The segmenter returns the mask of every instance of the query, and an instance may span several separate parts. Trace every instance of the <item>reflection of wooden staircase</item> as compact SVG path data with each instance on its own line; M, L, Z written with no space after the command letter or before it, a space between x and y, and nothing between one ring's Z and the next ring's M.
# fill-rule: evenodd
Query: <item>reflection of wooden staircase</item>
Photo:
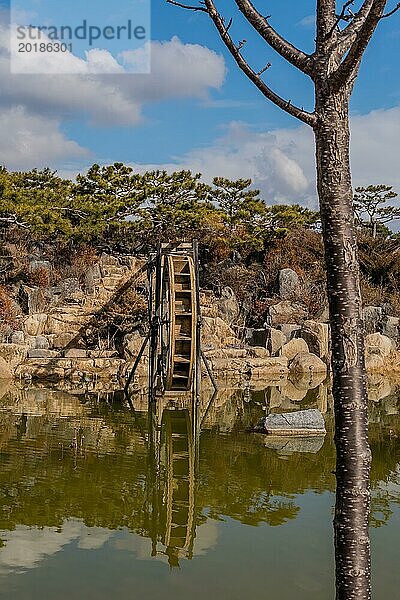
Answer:
M162 541L166 547L173 548L177 551L190 551L193 540L194 512L194 450L190 416L187 408L177 410L165 410L163 417L166 440L166 482L163 502L165 514L165 525Z

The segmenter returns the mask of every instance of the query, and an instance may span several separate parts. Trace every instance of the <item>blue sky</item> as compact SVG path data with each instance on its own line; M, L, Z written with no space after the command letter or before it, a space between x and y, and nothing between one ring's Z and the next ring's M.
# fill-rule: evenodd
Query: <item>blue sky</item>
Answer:
M0 161L15 169L49 165L71 175L96 161L102 163L122 161L143 167L191 168L203 171L206 179L218 174L234 177L251 177L271 201L289 200L311 204L315 201L312 135L303 126L268 102L235 66L206 15L182 10L158 0L151 3L152 21L152 73L148 75L97 75L95 69L102 57L94 54L86 75L73 76L7 75L8 91L0 91L0 135L4 135L13 126L16 133L10 147L0 143ZM356 184L385 182L400 187L396 156L400 125L400 83L398 58L400 53L400 13L382 22L364 58L351 103L353 138L353 173ZM308 79L280 59L246 24L235 9L233 0L224 0L217 4L225 15L235 17L231 32L235 40L248 39L243 53L254 66L261 68L269 61L273 64L265 75L272 88L293 102L311 109L313 102L312 88ZM257 5L269 12L271 24L302 49L310 52L313 46L315 2L308 0L265 0ZM109 2L101 1L99 7L109 6ZM124 0L117 0L116 6L124 5Z

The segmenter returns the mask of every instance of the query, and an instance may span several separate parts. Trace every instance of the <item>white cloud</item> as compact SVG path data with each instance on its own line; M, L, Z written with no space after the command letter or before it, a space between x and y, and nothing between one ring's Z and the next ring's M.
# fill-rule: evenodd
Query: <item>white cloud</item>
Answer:
M0 110L0 163L6 164L10 168L14 170L24 170L30 162L30 166L42 167L62 161L81 161L87 159L89 155L88 151L81 147L75 142L66 138L60 130L58 122L54 120L36 115L29 115L23 107Z
M66 167L66 162L88 155L87 151L62 133L61 123L70 120L84 120L95 126L107 127L118 126L135 126L143 120L142 109L144 104L172 98L185 98L190 97L207 99L209 89L222 87L225 76L225 66L223 57L205 47L195 44L184 44L176 37L164 42L152 42L152 68L150 74L129 74L130 65L143 59L139 50L124 53L122 67L108 51L96 49L87 52L85 60L70 54L40 56L40 60L48 61L48 67L58 72L60 61L68 62L68 70L76 70L77 75L10 74L9 33L8 28L0 23L0 75L2 82L0 90L0 163L12 169L39 167L47 164L52 167ZM32 52L32 62L38 61L37 55ZM105 68L110 72L106 75L100 74Z
M254 132L243 123L233 122L228 125L224 134L208 147L196 149L166 165L141 165L141 169L154 168L164 168L168 170L183 168L202 173L205 180L210 181L216 176L222 176L233 179L242 178L251 178L256 186L260 189L264 198L270 202L301 202L311 205L315 204L315 194L314 190L312 132L306 126L296 129L282 129L264 133Z
M254 132L246 124L235 122L228 125L224 134L207 147L195 149L165 165L141 165L140 169L153 168L164 168L171 170L183 168L202 173L207 182L215 176L224 176L230 178L251 178L255 186L261 189L263 197L269 202L297 202L310 207L317 207L315 176L315 156L313 133L307 126L275 130L267 132ZM354 115L351 120L351 142L352 172L354 186L382 183L391 185L400 193L400 172L398 166L398 147L400 136L400 106L391 109L374 111L365 115Z
M129 89L133 96L141 101L157 100L166 98L187 97L205 98L210 88L218 89L222 86L225 76L225 65L223 57L206 47L196 44L184 44L175 36L169 41L159 42L154 40L151 44L151 75L141 75L129 80L130 84ZM136 50L124 53L124 57L127 63L134 62L141 51Z
M9 29L0 25L0 74L3 82L0 91L0 106L22 104L28 112L46 115L51 114L61 119L85 116L98 126L134 125L141 121L141 112L143 103L183 97L207 98L208 90L222 87L225 76L224 58L209 49L197 44L184 44L176 36L168 41L151 43L151 74L129 74L129 65L142 60L142 49L122 53L126 69L120 65L110 53L104 50L93 49L86 53L86 61L70 53L48 54L33 53L28 56L27 73L10 75L9 42ZM46 68L57 73L64 70L75 71L76 75L67 74L47 75L33 74L39 61L41 70L45 61ZM107 75L100 74L106 69Z

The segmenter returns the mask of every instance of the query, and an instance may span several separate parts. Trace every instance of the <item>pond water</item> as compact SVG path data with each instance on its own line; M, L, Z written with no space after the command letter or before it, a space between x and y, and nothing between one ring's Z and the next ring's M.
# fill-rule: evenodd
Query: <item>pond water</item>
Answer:
M328 391L319 386L285 409L323 404L329 432L324 438L291 443L248 432L268 406L270 411L283 408L276 400L279 389L245 390L223 390L209 407L204 400L195 419L186 401L171 399L159 404L156 411L149 416L141 398L133 399L133 409L126 405L120 393L105 394L16 387L4 390L0 405L0 597L18 599L126 599L219 599L320 600L334 597L333 507L335 487L331 403ZM399 396L392 385L388 395L371 403L370 441L373 454L371 535L373 592L375 598L397 597L400 584L400 439Z

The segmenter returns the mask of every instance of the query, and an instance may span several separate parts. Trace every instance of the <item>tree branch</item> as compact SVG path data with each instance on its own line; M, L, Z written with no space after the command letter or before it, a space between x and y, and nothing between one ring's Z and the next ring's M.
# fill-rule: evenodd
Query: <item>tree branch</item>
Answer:
M339 34L339 49L342 56L347 52L364 23L375 0L365 0L363 4L359 10L355 15L350 24Z
M179 7L182 8L194 11L208 12L208 11L204 6L198 5L195 6L189 5L184 4L174 0L166 0L166 2Z
M347 55L336 71L331 75L331 81L335 88L339 88L343 85L348 82L359 66L364 52L382 16L387 0L372 0L372 5L356 35ZM371 0L367 0L370 4Z
M310 113L291 104L291 101L286 101L270 89L261 78L249 65L243 57L230 36L224 23L223 19L216 9L213 0L205 0L205 5L209 14L217 29L223 42L235 60L239 67L264 95L277 106L286 112L312 127L316 125L316 117L314 113Z
M28 223L19 221L17 217L13 215L14 216L6 217L0 217L0 222L3 223L7 223L12 225L16 225L23 228L27 228L29 227Z
M349 17L349 15L346 15L346 12L349 7L349 6L353 5L355 0L347 0L342 7L340 14L336 15L336 21L327 35L326 38L327 39L331 38L335 30L338 28L341 21L345 21L352 20L353 17L354 19L354 15Z
M398 3L392 10L387 13L382 15L381 19L386 18L391 16L395 13L400 9L400 3Z
M313 68L313 62L312 57L297 48L277 33L273 27L268 22L268 16L262 16L249 0L235 0L239 9L248 21L267 43L279 54L294 66L306 74L311 75Z

